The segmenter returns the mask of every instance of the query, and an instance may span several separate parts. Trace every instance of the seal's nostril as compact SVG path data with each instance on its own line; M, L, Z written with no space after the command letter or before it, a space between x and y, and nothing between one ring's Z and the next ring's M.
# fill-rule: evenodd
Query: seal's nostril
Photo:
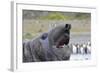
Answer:
M65 27L67 30L71 29L71 24L66 24Z
M65 28L68 28L69 24L67 24L66 23Z

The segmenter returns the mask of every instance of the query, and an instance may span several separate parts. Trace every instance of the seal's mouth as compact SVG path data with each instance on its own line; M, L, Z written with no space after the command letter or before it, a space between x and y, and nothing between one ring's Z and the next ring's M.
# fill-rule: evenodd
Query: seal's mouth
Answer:
M59 41L58 42L56 45L57 48L63 48L65 46L63 45L68 45L69 41L69 37L65 38L64 38Z
M64 48L64 45L66 44L60 43L60 44L55 46L58 48Z

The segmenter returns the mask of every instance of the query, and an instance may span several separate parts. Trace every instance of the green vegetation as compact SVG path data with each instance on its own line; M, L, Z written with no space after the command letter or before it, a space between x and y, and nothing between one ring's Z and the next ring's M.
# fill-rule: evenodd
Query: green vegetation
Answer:
M77 20L85 19L89 19L90 15L91 14L85 13L77 13L74 18L79 19Z
M86 13L75 13L75 16L72 12L72 16L71 14L67 15L60 12L51 12L50 14L49 12L47 16L43 16L39 18L41 19L50 20L70 20L79 19L77 20L87 19L91 16L90 15Z
M34 38L33 37L31 33L25 33L25 35L23 35L23 39L27 38L28 39Z
M43 19L54 20L66 20L66 17L62 14L58 12L53 12L55 13L49 13L48 15L43 17Z
M90 19L91 16L90 13L86 13L74 12L62 12L52 11L54 12L48 11L39 11L27 10L23 10L23 19L34 19L47 20L72 20L76 19L80 20L85 19Z
M53 26L50 28L51 23L52 24L56 24L57 26L61 24L65 24L68 23L72 25L71 33L72 32L80 33L85 32L90 32L91 30L91 15L90 13L86 13L70 12L58 12L42 11L36 11L28 10L24 10L23 13L23 39L31 39L37 36L41 33L48 32L48 30L50 30Z

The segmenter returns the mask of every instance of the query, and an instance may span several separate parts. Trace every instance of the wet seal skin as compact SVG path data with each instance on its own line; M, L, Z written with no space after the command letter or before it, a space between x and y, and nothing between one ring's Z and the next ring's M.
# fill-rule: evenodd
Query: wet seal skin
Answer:
M40 36L35 39L30 40L26 41L23 42L23 62L34 62L49 61L55 61L68 60L70 59L70 55L72 50L71 49L68 45L70 41L70 34L71 24L67 24L59 26L58 26L54 28L50 31L48 33L44 33Z

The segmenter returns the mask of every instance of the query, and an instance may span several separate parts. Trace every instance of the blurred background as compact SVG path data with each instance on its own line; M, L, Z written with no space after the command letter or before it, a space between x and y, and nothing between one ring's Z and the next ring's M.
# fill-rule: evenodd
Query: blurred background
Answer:
M64 25L64 24L68 23L72 25L71 34L82 34L87 36L88 33L88 37L90 35L91 27L91 14L89 13L85 13L69 12L58 12L42 11L27 10L23 10L23 39L31 39L36 36L40 33L46 32L53 27L60 25Z

